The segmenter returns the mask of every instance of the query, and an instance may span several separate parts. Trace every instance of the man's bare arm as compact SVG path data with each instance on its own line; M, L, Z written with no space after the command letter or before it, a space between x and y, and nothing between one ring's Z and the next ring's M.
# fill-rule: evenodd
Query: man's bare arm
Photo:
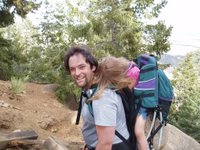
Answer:
M110 150L112 149L112 145L114 140L115 134L115 127L101 126L96 126L96 129L98 138L98 142L96 148L96 150Z

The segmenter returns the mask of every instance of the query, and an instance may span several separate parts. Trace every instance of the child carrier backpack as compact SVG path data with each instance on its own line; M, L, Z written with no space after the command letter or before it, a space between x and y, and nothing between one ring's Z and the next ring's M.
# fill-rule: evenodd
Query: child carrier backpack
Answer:
M123 142L127 144L130 148L131 149L135 150L136 148L136 141L135 137L133 133L134 133L134 125L137 113L136 115L135 111L132 91L128 88L123 88L125 89L114 91L119 95L120 95L125 112L126 122L127 128L130 136L128 140L126 140L116 129L115 131L115 135L119 137ZM94 88L94 86L89 90L92 90L91 94L89 95L83 92L82 92L79 104L79 108L77 117L76 124L79 124L80 116L81 109L82 97L86 97L88 99L94 95L96 91L97 87L97 84ZM92 101L88 102L90 103L87 103L89 111L93 117L93 112ZM115 90L114 88L110 88L110 89Z
M163 71L164 70L158 69L157 61L156 58L152 55L141 54L134 61L138 66L140 70L140 75L138 83L134 89L135 103L137 108L135 109L139 110L140 107L146 108L148 112L148 110L153 110L154 113L153 118L152 124L150 128L150 130L147 136L150 145L151 147L153 143L152 143L154 135L167 123L167 117L169 112L170 106L174 96L173 92L173 88L169 80ZM153 129L156 117L160 120L160 124L153 132ZM160 141L158 145L159 147L160 145Z

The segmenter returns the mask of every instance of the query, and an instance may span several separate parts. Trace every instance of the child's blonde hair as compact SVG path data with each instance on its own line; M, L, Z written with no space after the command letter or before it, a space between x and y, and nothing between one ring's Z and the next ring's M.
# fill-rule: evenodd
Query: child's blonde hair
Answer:
M106 88L113 87L117 90L119 90L126 87L130 84L133 83L133 80L128 77L127 74L127 70L131 62L127 59L123 57L119 57L119 58L111 56L106 56L108 57L105 57L101 60L100 60L98 69L96 75L96 76L98 79L98 90L96 94L90 99L89 100L99 99L102 96L103 92Z

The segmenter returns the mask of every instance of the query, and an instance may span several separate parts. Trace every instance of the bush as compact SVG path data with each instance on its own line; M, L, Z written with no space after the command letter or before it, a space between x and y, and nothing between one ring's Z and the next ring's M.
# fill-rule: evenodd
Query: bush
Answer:
M11 77L11 89L14 95L15 94L19 94L23 92L25 88L25 83L28 79L28 77L22 78Z
M173 82L172 82L174 86L176 96L170 112L170 123L174 125L186 133L194 138L199 142L200 142L200 133L197 131L200 131L200 108L199 110L200 104L200 87L199 66L200 54L191 54L187 55L186 59L177 67L173 74L174 76Z

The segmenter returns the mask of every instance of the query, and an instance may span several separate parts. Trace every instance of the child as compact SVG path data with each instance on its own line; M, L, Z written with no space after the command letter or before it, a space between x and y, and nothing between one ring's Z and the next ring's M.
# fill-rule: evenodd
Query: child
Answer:
M137 83L139 79L140 70L139 69L136 64L132 61L130 61L122 57L118 58L112 56L108 56L108 57L103 58L99 65L100 67L99 66L102 75L103 74L102 78L104 78L101 80L108 80L118 89L120 89L128 86L131 89L133 89ZM148 143L145 134L145 126L147 115L146 109L141 107L136 118L135 127L135 134L137 139L138 149L141 150L148 150Z

